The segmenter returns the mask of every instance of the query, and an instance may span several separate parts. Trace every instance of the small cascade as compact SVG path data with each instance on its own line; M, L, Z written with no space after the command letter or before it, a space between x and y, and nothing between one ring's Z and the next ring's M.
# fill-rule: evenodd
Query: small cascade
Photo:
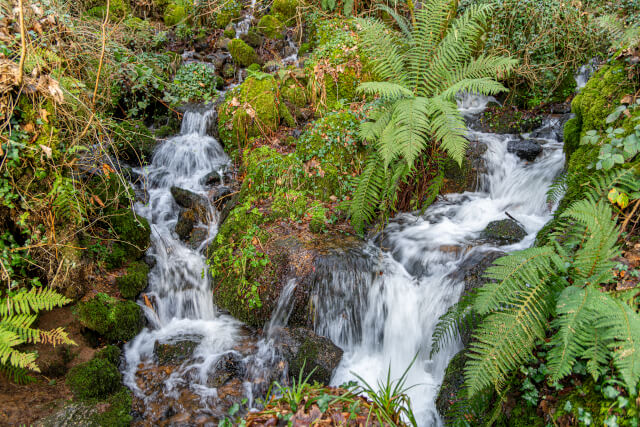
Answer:
M242 35L246 35L248 32L252 22L254 18L254 14L256 2L256 0L252 0L243 19L234 25L234 27L236 34L236 38L240 38Z
M526 162L508 151L509 142L521 138L515 135L502 135L469 131L469 139L487 145L483 157L487 172L481 176L478 191L458 194L448 194L428 208L424 214L404 213L393 219L386 228L360 251L357 263L345 258L342 265L324 273L324 278L318 281L314 301L316 309L315 328L317 332L329 337L345 351L341 364L333 375L332 383L336 385L356 379L355 372L372 385L385 378L390 366L392 378L399 378L417 353L419 357L409 372L407 386L416 386L409 391L414 411L421 426L438 426L442 423L435 407L435 400L449 360L461 349L461 342L451 343L433 357L429 357L432 345L431 336L439 317L458 300L465 286L459 271L469 262L475 263L483 252L521 250L532 245L536 234L551 217L553 207L547 203L546 193L553 180L562 169L564 161L562 146L556 135L562 124L558 119L549 119L535 134L537 140L544 143L543 153L533 162ZM506 219L507 212L524 227L527 236L518 243L500 246L483 241L480 234L491 221ZM490 100L464 95L460 100L460 108L470 121Z

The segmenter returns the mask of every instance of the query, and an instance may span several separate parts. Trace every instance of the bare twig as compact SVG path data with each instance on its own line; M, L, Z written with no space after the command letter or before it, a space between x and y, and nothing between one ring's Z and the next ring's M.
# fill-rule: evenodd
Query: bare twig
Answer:
M18 0L19 12L20 33L21 37L21 48L19 66L18 82L18 86L22 86L24 75L24 66L26 55L26 35L24 19L23 6L23 0Z
M100 77L101 71L103 64L106 47L106 29L109 18L110 0L107 0L106 5L106 9L105 18L102 25L102 44L100 58L96 77L96 81L94 89L93 96L91 101L95 106L95 101L97 94Z

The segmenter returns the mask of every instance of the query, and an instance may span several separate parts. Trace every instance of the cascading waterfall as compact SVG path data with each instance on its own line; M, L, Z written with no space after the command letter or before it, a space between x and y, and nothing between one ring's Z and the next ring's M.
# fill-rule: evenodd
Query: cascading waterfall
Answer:
M407 385L417 385L409 391L420 426L441 426L434 402L448 362L462 346L459 342L451 343L430 359L431 336L438 319L459 297L465 285L459 271L480 252L515 250L531 246L537 232L550 218L553 209L546 201L546 190L563 166L562 144L558 140L560 119L551 118L530 137L544 143L543 153L533 162L525 162L507 151L508 142L521 137L469 131L469 138L487 146L483 156L486 172L479 177L478 191L447 195L427 209L425 214L407 213L397 216L379 235L359 248L353 248L333 262L318 265L314 299L316 332L330 338L346 352L332 379L335 386L355 379L354 372L372 384L385 377L390 367L392 378L399 378L417 353L418 359L409 372ZM199 398L197 410L215 418L223 415L215 412L218 389L209 379L222 360L240 360L243 379L240 392L253 403L255 397L264 393L272 380L281 378L280 360L273 344L272 332L286 325L291 309L291 298L297 284L294 279L284 286L278 305L262 339L253 341L248 351L240 353L238 348L251 334L241 323L229 316L218 312L214 304L203 251L217 232L217 211L207 202L206 220L196 226L205 230L205 240L195 249L179 240L174 230L181 210L169 190L176 185L206 199L208 189L203 183L206 175L215 170L221 175L230 162L219 143L207 134L213 111L188 111L184 116L180 134L164 142L154 154L151 165L139 171L145 177L146 203L136 205L136 212L148 219L152 229L152 247L148 253L155 263L149 275L149 286L140 302L150 325L126 345L123 369L125 384L149 405L158 399L158 391L150 394L140 388L137 373L157 363L154 346L190 340L196 344L188 358L163 378L162 394L177 399L185 387ZM499 247L480 240L480 234L489 222L505 218L507 212L522 224L528 235L519 243ZM461 96L461 108L471 117L485 108L488 99Z
M156 262L149 274L149 286L145 293L149 306L144 300L140 301L150 325L125 346L124 382L133 391L146 398L136 382L136 372L143 367L153 365L154 361L153 353L155 343L173 343L186 339L193 339L198 343L189 362L167 377L164 391L169 394L177 385L184 384L189 373L191 390L204 398L215 397L216 388L207 386L207 378L216 361L224 354L233 350L244 334L241 323L229 316L220 314L213 303L211 284L208 278L206 261L201 251L216 234L217 212L207 203L209 224L200 224L196 227L206 228L208 236L198 249L192 249L179 240L174 231L180 210L169 189L174 185L205 197L208 191L201 183L205 175L213 171L221 172L228 166L229 160L219 143L206 132L213 117L213 111L187 111L184 116L180 134L164 142L154 154L151 165L140 171L145 178L145 186L148 193L148 202L136 206L136 212L148 219L152 230L152 247L147 254Z
M478 191L447 195L427 209L423 215L412 213L400 214L374 239L362 251L361 263L348 262L328 273L324 280L320 280L315 299L317 332L329 337L346 352L332 379L333 384L338 385L356 379L355 372L372 385L385 378L390 367L392 378L399 378L417 353L417 360L409 372L407 386L416 386L409 391L414 411L421 426L437 426L442 424L435 407L435 399L448 362L462 348L459 342L451 343L430 359L431 337L438 318L458 300L465 285L457 273L468 259L475 256L478 251L511 251L530 247L539 229L551 218L552 208L547 202L546 193L552 181L562 169L564 160L562 145L556 137L560 119L552 118L534 136L544 143L543 154L532 163L525 162L507 151L508 142L519 137L514 135L501 135L470 131L469 138L486 144L487 149L483 157L488 172L481 177ZM479 236L490 221L507 219L507 212L522 224L528 235L519 243L498 247L482 241ZM469 97L461 99L461 107L468 115L484 109L486 100Z

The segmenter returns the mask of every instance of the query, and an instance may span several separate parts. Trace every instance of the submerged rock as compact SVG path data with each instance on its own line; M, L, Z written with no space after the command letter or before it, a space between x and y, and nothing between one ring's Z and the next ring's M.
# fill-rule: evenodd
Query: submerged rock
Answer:
M533 140L527 139L519 139L517 140L512 140L508 142L507 151L516 155L520 158L524 160L531 161L535 160L538 155L542 152L542 146L537 142Z
M310 382L317 381L324 384L329 384L334 371L339 364L342 357L343 351L333 343L330 339L315 334L312 330L304 328L282 328L276 332L274 339L277 347L289 365L289 376L297 378L302 373L303 379L310 375Z
M504 219L490 222L481 234L481 238L491 243L494 243L500 245L512 244L521 241L526 236L526 232L522 226L516 221L512 219Z
M230 199L231 194L233 193L232 189L226 186L221 186L212 191L211 195L214 205L216 209L221 210L224 206Z
M192 356L194 350L199 345L200 341L195 339L185 339L176 342L168 343L161 343L157 340L154 345L154 354L159 364L162 365L176 364L188 359Z

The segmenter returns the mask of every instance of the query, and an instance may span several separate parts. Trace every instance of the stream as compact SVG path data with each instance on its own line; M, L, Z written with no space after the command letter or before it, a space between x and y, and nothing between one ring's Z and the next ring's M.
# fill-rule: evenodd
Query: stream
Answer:
M475 119L488 100L467 96L459 104L470 124L469 139L486 147L482 157L485 172L479 175L476 191L442 196L422 214L405 212L393 219L384 230L343 260L320 274L312 298L316 313L314 326L317 333L328 337L344 350L343 358L332 379L333 386L355 379L356 373L372 385L385 378L389 368L393 379L400 377L417 353L417 359L409 373L407 382L414 412L421 426L440 426L441 421L434 404L448 362L461 348L461 342L452 342L430 360L431 336L438 319L460 296L465 286L461 272L487 253L521 249L531 246L537 232L550 219L553 207L547 203L546 193L553 179L563 169L564 156L559 138L562 128L561 118L547 118L541 128L523 138L534 138L544 149L533 163L522 160L508 151L509 141L521 140L521 136L484 133L474 129ZM219 312L213 302L212 288L203 251L216 233L218 213L209 203L206 218L197 225L207 237L197 248L182 242L174 231L181 210L170 191L174 185L206 197L211 189L201 183L210 171L219 171L221 178L230 161L217 140L206 134L214 116L212 112L203 109L185 112L180 134L167 140L156 151L150 165L139 171L144 175L148 201L136 205L136 212L148 219L152 230L152 245L147 254L153 261L146 298L140 301L149 325L125 347L124 379L147 412L139 413L141 419L165 417L180 425L180 412L190 412L190 421L208 423L225 414L222 409L244 397L255 406L254 398L265 392L265 383L283 377L276 367L279 360L268 337L258 337L235 319ZM505 219L507 211L526 230L526 237L517 243L500 246L481 239L481 233L491 221ZM189 356L178 361L175 366L156 373L154 387L144 382L144 377L157 367L158 345L186 343L191 346ZM287 323L288 301L296 284L294 280L284 287L280 303L267 330ZM234 392L221 393L219 384L211 379L232 362L238 374ZM167 401L173 402L171 412L151 415L148 411L163 412Z

